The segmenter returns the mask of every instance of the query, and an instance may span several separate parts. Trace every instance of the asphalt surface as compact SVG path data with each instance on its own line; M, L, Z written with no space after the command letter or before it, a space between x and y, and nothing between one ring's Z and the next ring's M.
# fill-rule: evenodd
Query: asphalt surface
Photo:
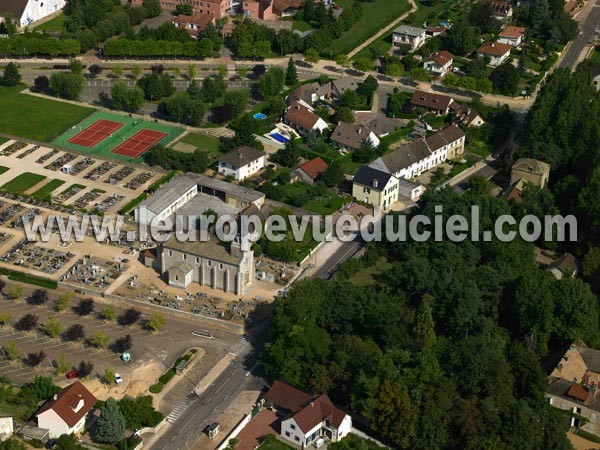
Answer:
M471 178L477 176L489 180L498 172L500 164L498 160L493 160L495 161L488 162L482 167L476 171L471 174L466 178L459 183L453 186L453 188L457 193L461 194L465 192L469 187L469 182Z
M583 6L591 9L589 13L579 24L579 29L580 33L576 39L572 41L558 67L563 68L569 68L574 69L582 58L584 57L583 53L594 41L596 34L596 28L600 26L600 0L590 0L591 4ZM584 10L581 14L585 14Z

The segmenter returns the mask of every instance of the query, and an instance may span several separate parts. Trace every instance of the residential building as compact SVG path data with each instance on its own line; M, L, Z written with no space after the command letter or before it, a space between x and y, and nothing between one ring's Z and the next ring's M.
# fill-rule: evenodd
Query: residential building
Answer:
M485 122L475 109L466 104L461 104L454 110L454 114L453 119L454 123L460 124L466 126L473 126L477 127L482 126Z
M442 115L448 114L450 110L458 106L452 97L446 95L423 91L419 90L415 90L411 99L411 105L414 107L418 107L425 108L427 111L436 113Z
M350 433L352 426L352 420L350 416L336 407L325 394L314 397L279 381L275 381L273 385L265 395L264 400L273 408L283 415L281 422L281 437L299 447L306 448L320 438L325 437L336 443Z
M303 0L273 0L273 12L277 15L283 17L287 17L295 15L302 7L303 3Z
M235 238L228 250L216 236L211 234L208 240L182 241L173 236L159 247L160 271L168 280L169 285L183 289L187 288L192 282L215 289L240 295L254 282L254 262L253 251L243 249L239 237Z
M452 159L460 155L464 152L465 133L455 125L451 125L428 137L424 138L418 139L388 154L378 158L369 165L369 167L391 174L398 178L411 179L420 175L427 170L434 168L448 159Z
M354 78L348 77L344 77L342 78L336 79L331 82L331 96L337 99L341 97L343 93L349 90L355 91L358 87L358 82Z
M514 184L521 180L532 183L537 186L544 188L547 186L550 170L550 165L535 159L529 158L521 158L514 163L512 167L511 174L510 185Z
M423 66L427 71L433 74L440 75L445 75L450 69L453 63L454 55L446 50L440 51L432 54L427 58L425 60Z
M445 35L447 28L443 26L430 26L426 28L426 33L427 37L434 37L440 35Z
M66 0L2 0L0 3L0 21L7 13L12 15L18 22L20 27L24 27L29 25L63 9L66 3Z
M350 124L340 121L330 136L330 141L334 146L351 150L357 150L365 146L369 146L376 149L380 144L380 140L374 132L369 128L361 124Z
M588 347L581 341L571 343L568 347L552 353L542 360L542 365L549 374L548 380L549 384L546 390L545 396L549 404L555 407L569 412L571 416L570 421L571 427L579 428L587 432L600 436L600 394L597 390L600 386L600 351Z
M284 123L294 128L300 135L305 135L311 132L316 132L320 134L328 128L328 124L319 116L310 109L302 105L298 102L293 102L288 108L283 118Z
M483 57L488 56L490 59L490 65L496 67L500 65L508 59L512 46L498 42L485 42L477 49L477 53L478 57Z
M593 81L592 81L594 88L595 86L596 91L600 91L600 64L593 66L592 69L592 73Z
M12 436L14 430L13 417L0 417L0 441L4 441L8 439Z
M265 167L265 163L266 153L260 150L246 146L242 146L218 157L218 173L227 176L233 176L235 180L240 181L252 176Z
M194 14L212 15L217 20L224 18L230 14L234 14L241 4L238 0L170 0L160 0L161 8L164 10L175 10L178 4L192 4ZM132 0L132 4L137 5L141 5L143 0Z
M317 157L295 167L291 172L291 180L295 181L299 180L307 183L313 185L320 175L326 171L328 167L327 163L320 157Z
M253 18L257 18L265 21L273 19L273 5L272 1L268 0L243 0L243 12L245 17Z
M94 396L81 382L78 381L62 389L43 405L36 414L37 423L39 428L48 429L51 438L56 438L64 434L75 434L81 432L84 428L87 415L94 407L97 400Z
M197 39L201 32L210 24L215 25L216 21L214 15L202 14L194 14L193 16L183 15L180 14L174 18L172 22L176 28L182 28L186 30L191 36Z
M329 97L331 92L331 84L329 83L322 85L316 82L302 85L297 88L288 95L285 99L286 103L289 105L295 101L308 108L312 108L314 103L318 100L323 100Z
M393 31L393 46L398 47L404 45L408 45L413 51L417 49L422 45L423 45L427 37L426 30L422 28L419 28L406 25L401 25Z
M502 1L495 0L490 2L492 7L492 16L498 20L502 21L506 21L512 17L513 13L512 4Z
M420 196L424 193L426 187L421 184L404 178L398 178L398 192L399 196L402 196L414 201L418 200Z
M390 173L368 166L361 166L353 178L353 185L352 194L357 200L386 210L398 200L398 179Z
M526 28L524 27L511 26L507 26L499 33L498 37L497 42L508 45L514 47L519 47L523 42L525 36Z
M170 217L199 195L205 195L231 208L241 209L251 204L261 206L265 200L264 194L257 191L198 174L186 173L175 176L167 183L159 188L153 195L141 202L134 211L135 219L140 225L149 226L152 222L157 223ZM197 214L202 213L198 210Z
M555 278L560 280L564 277L572 277L574 278L577 274L578 267L576 258L570 253L566 253L557 260L547 266L546 270L550 271L555 277Z

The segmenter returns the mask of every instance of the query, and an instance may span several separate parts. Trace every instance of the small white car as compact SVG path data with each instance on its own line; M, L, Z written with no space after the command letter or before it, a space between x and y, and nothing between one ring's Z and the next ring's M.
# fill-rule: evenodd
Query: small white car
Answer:
M118 384L122 383L123 381L122 377L119 375L121 374L115 373L115 382Z

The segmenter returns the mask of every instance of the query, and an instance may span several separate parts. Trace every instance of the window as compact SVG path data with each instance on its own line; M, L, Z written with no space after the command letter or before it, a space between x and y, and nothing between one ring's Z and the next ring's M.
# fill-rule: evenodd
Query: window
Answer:
M301 439L297 436L294 436L295 440L299 442L300 440Z
M296 426L294 424L290 424L290 428L294 430L296 429Z
M223 264L221 264L223 263L219 264L219 269L222 270L223 268Z
M288 437L292 436L291 435L289 431L285 431L285 435Z
M185 254L183 254L183 260L186 260L187 259L187 255Z
M196 257L195 260L196 263L200 263L200 258L198 257Z
M173 254L172 250L169 250L169 256L173 256Z
M573 407L573 413L577 414L581 414L581 408L577 407Z
M211 267L209 266L211 266L211 262L209 259L207 262L207 266Z
M179 279L178 275L175 275L175 280L178 281Z

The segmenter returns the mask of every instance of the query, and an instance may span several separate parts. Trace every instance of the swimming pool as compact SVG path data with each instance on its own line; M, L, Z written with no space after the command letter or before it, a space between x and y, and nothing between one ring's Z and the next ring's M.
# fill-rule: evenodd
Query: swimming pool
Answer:
M279 133L275 132L271 133L270 132L269 136L278 142L285 144L289 141L289 138L286 137Z
M253 118L257 120L263 120L267 118L266 114L262 113L257 113L253 115Z

